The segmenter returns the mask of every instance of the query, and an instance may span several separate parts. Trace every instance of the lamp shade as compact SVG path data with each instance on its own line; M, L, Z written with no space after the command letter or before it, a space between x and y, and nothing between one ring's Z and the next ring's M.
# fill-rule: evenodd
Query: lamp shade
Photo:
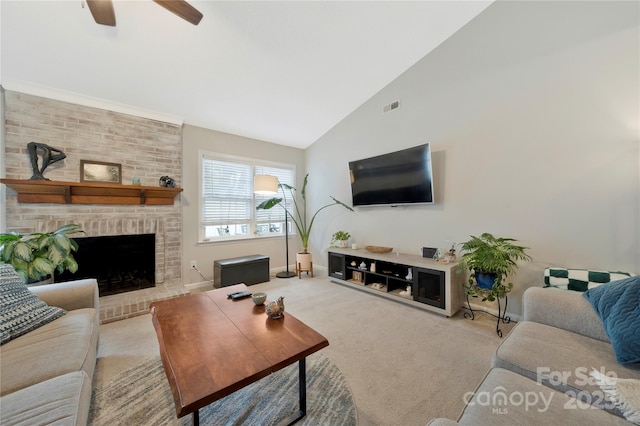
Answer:
M278 190L278 179L276 176L266 175L255 175L254 178L254 193L259 194L266 195L270 195L277 194Z

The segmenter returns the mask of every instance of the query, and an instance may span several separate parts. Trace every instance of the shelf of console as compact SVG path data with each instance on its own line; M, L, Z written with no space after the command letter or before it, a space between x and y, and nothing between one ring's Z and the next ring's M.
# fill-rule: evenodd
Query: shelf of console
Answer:
M147 186L114 184L106 183L53 181L39 180L0 179L1 183L16 191L18 203L86 204L174 205L174 198L184 189L178 188L153 187Z
M332 282L411 306L450 317L456 314L464 306L465 296L462 283L466 280L466 274L456 272L457 262L443 263L416 255L391 253L384 254L374 253L361 249L329 248L329 272ZM433 289L438 285L429 279L440 280L440 287L435 289L433 294L422 294L423 290ZM355 280L351 278L354 271L360 272L361 280ZM414 276L409 280L404 275L410 267ZM404 290L407 285L412 286L412 296L407 295ZM371 262L375 262L377 266L375 273L370 270ZM359 268L362 261L366 264L367 268ZM422 282L422 277L426 277L426 287ZM353 261L357 262L355 266L346 263ZM380 267L389 269L383 272Z

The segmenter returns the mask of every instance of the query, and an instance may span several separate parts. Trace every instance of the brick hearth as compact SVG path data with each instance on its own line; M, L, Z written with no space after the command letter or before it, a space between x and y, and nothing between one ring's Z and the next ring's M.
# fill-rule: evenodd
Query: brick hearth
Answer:
M150 303L154 301L166 299L173 297L189 294L189 290L183 287L176 287L168 288L164 286L157 287L102 297L100 299L100 319L101 323L107 323L148 313Z
M189 292L182 284L180 279L176 279L172 271L167 271L167 259L171 258L168 248L175 246L175 241L167 241L166 221L165 217L151 217L145 218L125 217L98 219L76 217L73 222L80 225L85 232L85 236L134 235L154 233L156 237L156 246L155 287L146 289L138 290L100 298L100 319L102 323L110 322L146 313L151 302L177 296L188 294ZM63 225L65 221L55 220L37 221L36 232L43 232L55 229Z

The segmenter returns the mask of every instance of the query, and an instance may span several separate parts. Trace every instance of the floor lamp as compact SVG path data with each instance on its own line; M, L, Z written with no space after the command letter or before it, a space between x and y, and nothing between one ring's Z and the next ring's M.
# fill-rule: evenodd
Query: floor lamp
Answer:
M254 178L254 193L265 195L275 195L278 191L279 183L276 176L266 175L256 175ZM286 257L286 270L276 274L276 277L281 278L290 278L296 276L295 272L289 270L289 255L288 232L288 214L286 196L282 187L285 215L285 235Z

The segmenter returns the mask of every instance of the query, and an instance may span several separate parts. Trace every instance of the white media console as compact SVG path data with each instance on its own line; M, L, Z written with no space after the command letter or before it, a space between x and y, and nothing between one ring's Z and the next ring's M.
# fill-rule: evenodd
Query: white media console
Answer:
M462 308L465 300L463 284L467 279L467 274L456 272L457 262L444 263L416 255L392 253L381 254L370 252L364 249L330 248L328 252L328 273L333 282L368 292L416 307L451 317Z

